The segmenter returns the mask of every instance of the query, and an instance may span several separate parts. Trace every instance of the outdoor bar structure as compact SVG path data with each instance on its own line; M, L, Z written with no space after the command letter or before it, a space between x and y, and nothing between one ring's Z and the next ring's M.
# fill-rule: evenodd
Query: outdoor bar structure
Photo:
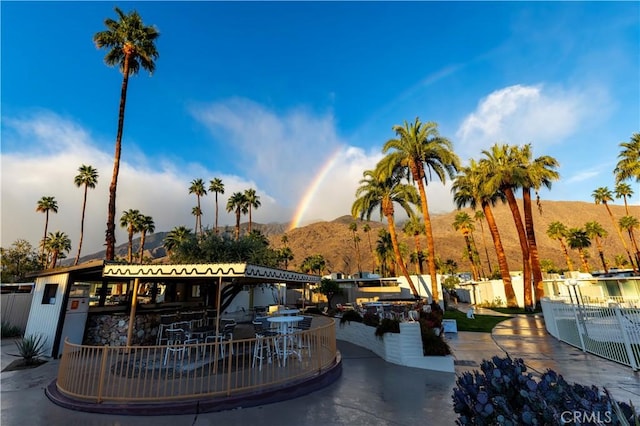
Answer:
M57 380L46 389L49 398L60 405L91 412L107 412L114 406L132 414L184 413L192 410L213 411L277 400L280 393L293 397L313 391L334 381L341 373L341 360L336 348L334 319L323 316L305 316L301 313L262 323L254 306L254 293L277 286L317 284L320 280L318 276L242 263L223 264L130 264L95 262L84 266L45 271L36 275L34 295L27 328L28 334L41 334L51 341L50 356L61 358ZM224 316L235 298L247 303L243 337L236 337L240 322ZM262 327L272 323L278 327Z

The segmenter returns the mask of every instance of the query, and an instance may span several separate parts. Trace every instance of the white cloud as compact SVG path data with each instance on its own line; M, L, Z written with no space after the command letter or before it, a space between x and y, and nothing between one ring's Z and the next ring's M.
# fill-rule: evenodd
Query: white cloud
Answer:
M597 104L586 92L570 91L549 89L542 85L532 86L514 85L493 92L479 102L478 107L464 119L456 134L456 150L464 161L469 157L477 158L481 151L496 143L520 144L532 142L539 148L560 143L568 136L574 133L582 122L593 112L587 106ZM597 97L596 92L590 94Z

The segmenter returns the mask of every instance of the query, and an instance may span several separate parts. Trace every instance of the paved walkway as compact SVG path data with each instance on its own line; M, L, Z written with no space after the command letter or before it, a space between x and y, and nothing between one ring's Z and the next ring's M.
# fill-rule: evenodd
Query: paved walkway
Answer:
M71 411L51 403L42 390L55 378L59 361L52 360L35 369L0 373L1 425L5 426L110 425L133 426L142 425L169 426L237 425L256 424L268 426L312 426L341 425L410 426L417 424L450 426L455 424L451 395L455 384L456 375L397 366L383 361L371 352L346 342L338 341L338 347L343 357L343 374L337 382L324 389L296 399L257 407L197 415L140 417L117 415L103 415ZM570 382L607 387L615 397L640 407L640 376L631 369L583 352L556 340L547 334L541 316L517 316L500 324L491 333L462 332L446 335L456 356L456 373L477 369L481 361L497 355L523 358L530 368L543 373L548 367L561 374ZM5 353L15 353L15 346L12 341L4 339L1 348L2 369L15 359Z

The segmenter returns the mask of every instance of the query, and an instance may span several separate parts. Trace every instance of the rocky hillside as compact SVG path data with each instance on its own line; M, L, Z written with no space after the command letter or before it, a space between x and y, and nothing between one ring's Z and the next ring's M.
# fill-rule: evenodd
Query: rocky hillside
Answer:
M288 231L285 224L253 224L254 228L259 229L269 238L273 247L282 247L282 236L286 233L289 246L295 256L289 267L295 270L307 256L321 254L327 260L327 272L354 273L358 271L358 258L349 226L354 220L349 216L344 216L331 221L322 221ZM583 227L586 222L597 221L610 233L603 241L604 254L612 265L615 254L626 255L621 241L604 206L583 202L542 201L543 212L534 209L534 222L540 258L551 260L557 267L565 267L565 261L557 241L553 241L545 234L549 224L554 221L560 221L568 227ZM468 261L463 257L464 241L460 233L454 230L452 225L457 211L432 216L436 253L441 260L451 259L457 262L459 271L469 270ZM493 209L511 270L520 270L522 262L518 239L511 214L506 204ZM379 229L386 226L386 222L369 221L371 230L368 234L362 231L366 222L358 220L357 234L360 238L360 262L362 271L370 271L375 266L369 243L375 249ZM167 232L160 232L147 236L145 256L160 258L166 255L161 242ZM483 232L477 223L474 237L487 273L486 255L483 246ZM484 236L492 266L497 269L497 262L490 234L485 222ZM601 269L596 244L594 240L589 251L593 270ZM396 223L400 239L411 252L414 248L414 239L401 234L402 223ZM626 214L624 205L610 205L615 221ZM630 206L630 214L640 219L640 206ZM84 257L82 260L104 258L104 251ZM126 244L121 244L116 251L118 256L126 256ZM570 254L575 266L579 265L578 255L575 251ZM627 234L623 233L627 247L634 252ZM420 239L421 248L426 249L426 237ZM134 243L134 251L139 243L137 239ZM409 269L412 273L416 268L411 265ZM466 210L472 217L473 211Z

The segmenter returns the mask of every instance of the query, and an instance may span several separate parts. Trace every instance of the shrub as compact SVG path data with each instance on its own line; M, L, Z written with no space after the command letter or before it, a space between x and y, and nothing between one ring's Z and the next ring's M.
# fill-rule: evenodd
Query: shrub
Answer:
M306 314L314 314L319 315L322 313L318 307L309 307L311 308L306 308L305 313Z
M435 329L424 326L422 320L420 323L423 352L423 356L443 356L451 354L451 350L448 344L444 339L444 333L436 334Z
M46 337L42 335L30 335L16 341L15 343L18 349L19 355L23 358L26 365L29 365L37 362L44 354L45 349Z
M632 406L624 403L618 403L609 397L607 392L601 393L596 386L589 387L578 384L569 384L553 370L549 370L537 380L529 373L522 359L501 358L496 356L490 361L483 360L480 371L466 372L458 377L453 393L454 410L459 416L455 423L459 425L553 425L567 423L562 417L562 413L571 412L581 412L600 419L611 419L611 424L624 424L637 418Z
M363 323L368 326L376 327L380 324L380 319L378 315L374 313L370 313L368 312L364 314L363 319Z
M11 324L7 321L2 321L1 324L1 337L4 338L16 337L21 335L21 331L20 328Z
M400 321L395 319L383 318L379 323L376 329L375 334L378 338L382 339L385 333L400 333Z
M348 311L344 311L340 320L340 325L344 325L345 322L358 322L362 323L363 322L363 318L360 314L360 313L354 310L346 310Z

